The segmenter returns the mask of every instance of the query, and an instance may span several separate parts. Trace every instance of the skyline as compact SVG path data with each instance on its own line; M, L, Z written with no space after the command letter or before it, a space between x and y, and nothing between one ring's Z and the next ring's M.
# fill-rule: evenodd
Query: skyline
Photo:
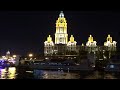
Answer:
M36 53L43 53L44 43L44 42L49 34L52 36L52 37L54 41L55 28L55 24L60 12L61 11L0 11L0 31L2 32L0 36L1 45L0 46L0 54L5 54L6 51L10 49L11 53L23 54L31 52ZM119 38L120 32L119 34L120 26L120 13L107 12L79 11L63 11L68 25L68 32L69 38L71 34L72 35L74 36L76 41L78 42L77 45L79 45L83 43L85 44L87 41L90 34L92 35L95 41L97 41L97 45L103 45L106 40L108 34L110 34L113 39L113 40L117 41L117 45L119 45L119 41L120 37Z

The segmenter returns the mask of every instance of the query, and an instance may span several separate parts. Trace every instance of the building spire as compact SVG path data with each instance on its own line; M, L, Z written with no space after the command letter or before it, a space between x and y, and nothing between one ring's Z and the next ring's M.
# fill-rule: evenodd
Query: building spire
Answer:
M6 53L6 54L10 54L10 53L9 49Z
M59 15L60 18L64 17L64 14L62 10Z
M52 41L52 38L50 34L48 38L47 36L47 41L50 42Z

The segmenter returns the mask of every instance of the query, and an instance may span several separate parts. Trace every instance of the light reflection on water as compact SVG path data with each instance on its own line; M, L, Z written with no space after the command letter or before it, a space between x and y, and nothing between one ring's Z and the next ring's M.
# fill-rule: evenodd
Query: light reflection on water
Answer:
M3 68L5 69L0 68L0 79L15 79L16 77L16 68L14 67L10 67L8 68Z
M76 73L72 73L61 71L53 71L39 70L34 70L34 78L37 79L79 79L80 77L80 75Z
M2 69L0 67L0 79L20 79L18 78L25 79L118 79L116 78L120 79L120 77L116 77L114 74L108 73L104 74L104 77L103 74L102 76L100 72L96 71L92 73L86 73L86 74L82 72L68 72L61 70L56 71L44 70L34 70L30 71L32 70L28 71L26 69L24 73L24 71L21 71L22 73L19 72L19 73L17 71L16 73L16 68L14 67L11 67ZM117 75L120 76L120 74ZM16 74L18 73L18 75ZM20 76L18 76L19 74Z

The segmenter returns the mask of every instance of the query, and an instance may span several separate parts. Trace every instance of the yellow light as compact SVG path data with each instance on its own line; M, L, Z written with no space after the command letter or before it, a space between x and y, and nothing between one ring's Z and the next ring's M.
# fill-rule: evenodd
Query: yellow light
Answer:
M111 38L110 33L107 38L107 41L110 41L112 44L112 36Z
M49 38L48 36L47 40L49 42L53 41L52 40L51 36L49 34Z
M33 54L29 54L29 57L33 57Z
M16 58L16 55L13 55L14 58Z
M8 72L9 73L8 78L10 79L14 79L15 77L16 72L16 68L14 67L9 67Z
M82 45L83 46L84 46L83 42Z
M74 42L74 39L73 35L71 35L70 40L72 42Z
M90 37L88 39L89 42L93 42L93 38L91 34Z
M10 71L14 72L16 69L15 67L11 67L7 70Z
M68 39L67 28L67 22L65 16L64 18L64 14L65 13L61 12L57 21L56 22L56 27L55 40L55 44L67 44L68 43ZM62 39L61 40L61 38L62 38Z

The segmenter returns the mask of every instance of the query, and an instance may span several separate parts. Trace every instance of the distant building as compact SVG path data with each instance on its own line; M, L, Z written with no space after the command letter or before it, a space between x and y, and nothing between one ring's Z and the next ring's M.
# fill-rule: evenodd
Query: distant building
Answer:
M44 42L44 52L45 56L48 55L52 55L54 52L54 44L52 40L52 38L49 34L49 37L47 37L47 41Z
M90 37L89 37L87 42L86 45L88 51L91 52L95 52L96 50L97 45L95 44L98 42L94 41L94 40L91 34Z
M76 46L77 42L75 41L74 40L73 34L72 36L71 34L70 40L67 44L67 50L70 51L76 51Z
M59 15L59 17L57 21L56 20L56 25L55 40L55 44L52 40L52 38L49 34L49 38L48 36L47 41L44 42L44 55L47 56L59 55L63 55L70 54L68 52L74 51L75 53L76 51L76 43L78 42L74 41L74 39L73 35L71 35L70 40L71 41L68 41L67 26L67 22L65 16L64 18L64 14L62 10Z
M64 18L64 14L63 11L61 11L57 20L56 21L56 26L55 39L53 40L50 34L49 36L48 36L46 41L44 43L44 56L57 56L57 55L61 56L59 55L64 56L73 56L71 55L75 56L74 55L78 56L82 51L85 52L83 51L87 52L86 51L89 53L91 53L91 52L95 54L99 52L103 52L104 53L106 51L116 51L116 46L117 42L116 41L112 41L112 37L109 36L111 35L108 35L107 40L104 44L104 46L97 46L97 42L95 41L94 40L92 35L91 34L88 38L88 41L87 41L85 46L82 42L82 45L77 45L77 41L76 43L75 39L73 35L70 36L70 39L69 39L67 31L67 22L65 16Z
M89 38L88 37L88 42L86 44L87 47L96 47L97 45L96 44L97 42L93 40L93 38L91 34Z
M56 22L56 27L55 40L55 44L66 44L67 46L68 40L67 27L67 22L65 16L64 18L64 13L61 11L59 15L59 17L57 21Z
M10 51L7 51L6 54L6 58L10 58Z
M104 46L105 46L107 51L116 51L116 46L117 42L116 41L112 41L112 37L109 35L108 34L107 40L108 41L104 42Z

